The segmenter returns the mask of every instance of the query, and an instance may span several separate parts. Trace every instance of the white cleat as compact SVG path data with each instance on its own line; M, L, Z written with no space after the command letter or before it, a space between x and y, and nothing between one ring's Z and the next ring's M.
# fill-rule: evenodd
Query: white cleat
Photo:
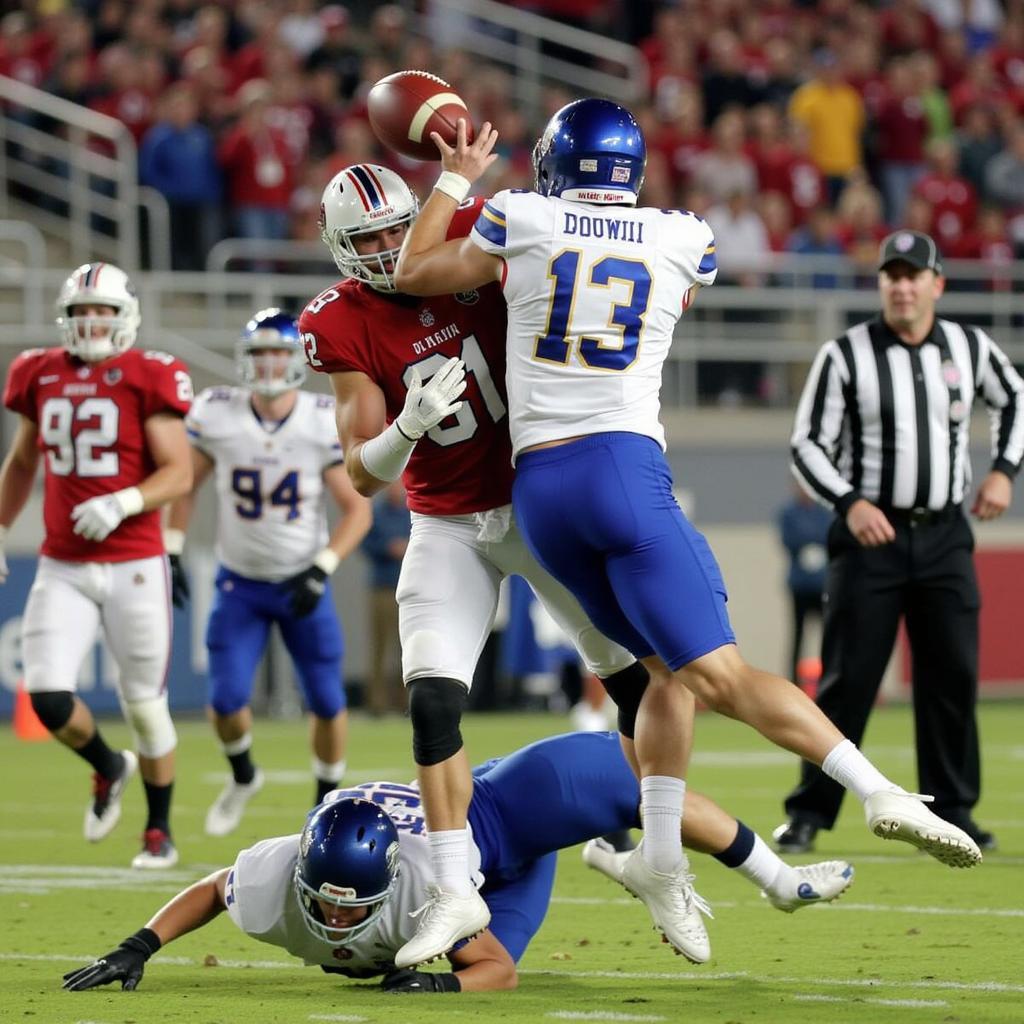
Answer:
M854 868L845 861L832 860L792 868L785 887L772 892L762 889L762 895L776 908L789 914L804 906L831 902L843 894L853 882Z
M169 835L160 829L153 828L145 831L143 837L143 847L140 853L134 857L131 864L132 868L146 870L161 870L170 868L176 865L178 861L178 853Z
M689 863L685 856L679 869L670 874L657 872L650 868L642 858L642 843L629 854L622 871L621 884L648 907L656 928L676 952L696 964L706 963L711 957L710 944L702 915L713 916L709 906L695 891L692 884L694 877L689 871Z
M239 784L233 778L229 780L207 813L204 827L207 835L216 836L225 836L235 830L242 819L246 805L263 787L265 780L264 772L257 768L251 782L247 784Z
M897 839L907 842L929 854L942 863L952 867L971 867L982 862L982 854L976 843L965 831L934 814L923 803L932 801L933 797L896 791L881 790L870 795L865 801L864 806L868 826L875 835L885 839Z
M128 749L121 752L124 762L122 772L115 780L108 780L96 773L93 774L93 799L86 811L83 826L83 832L86 839L92 842L98 842L107 836L117 824L121 815L121 800L127 784L138 768L138 760L135 754Z
M421 918L415 936L397 951L394 960L396 968L410 968L438 959L450 950L459 940L474 937L487 927L491 915L486 903L475 889L471 895L460 896L442 889L433 884L426 886L427 902L409 916Z
M582 859L587 866L601 873L614 882L621 884L624 866L633 851L629 850L620 852L615 850L611 844L602 838L596 838L588 841L584 846L582 852Z

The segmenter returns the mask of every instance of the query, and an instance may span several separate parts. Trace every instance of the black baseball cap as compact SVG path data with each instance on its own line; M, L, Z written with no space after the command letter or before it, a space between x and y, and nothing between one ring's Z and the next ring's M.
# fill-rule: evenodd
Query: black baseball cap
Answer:
M910 230L902 230L891 233L883 241L880 248L878 270L882 269L891 262L900 261L910 264L920 270L929 269L940 275L942 274L942 262L941 255L935 242L930 236L924 233Z

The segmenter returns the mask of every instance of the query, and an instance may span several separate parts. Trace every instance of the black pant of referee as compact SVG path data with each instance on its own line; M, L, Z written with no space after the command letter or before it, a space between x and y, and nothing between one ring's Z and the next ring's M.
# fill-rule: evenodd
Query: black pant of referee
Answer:
M912 656L913 700L919 791L935 796L934 812L969 831L983 848L994 848L994 837L975 826L970 814L980 795L980 758L975 706L977 698L979 593L972 555L974 543L971 527L958 505L938 511L882 508L895 530L895 541L878 547L864 547L853 537L843 517L836 517L829 534L829 568L824 609L822 658L823 672L816 701L821 709L851 741L859 745L895 642L900 617L904 617ZM803 762L800 783L784 802L791 824L775 833L781 848L809 849L818 828L833 828L845 790L813 764Z

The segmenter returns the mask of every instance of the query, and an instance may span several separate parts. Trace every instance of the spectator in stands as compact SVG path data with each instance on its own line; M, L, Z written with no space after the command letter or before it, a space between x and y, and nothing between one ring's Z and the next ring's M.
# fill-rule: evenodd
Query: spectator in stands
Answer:
M910 55L907 60L914 82L914 93L920 98L928 127L927 142L951 137L954 129L952 110L947 95L940 82L940 66L934 54L922 50Z
M347 100L352 98L360 82L363 57L359 49L353 45L349 35L349 12L341 5L331 4L320 9L319 16L324 31L323 42L307 57L306 66L308 70L315 71L328 66L337 76L342 97Z
M924 148L929 128L921 98L915 91L917 85L908 60L898 57L889 63L886 77L887 95L876 115L875 122L879 168L887 222L900 225L903 220L905 202L913 187L926 171Z
M752 111L754 138L750 149L757 171L759 191L776 191L784 195L790 204L792 219L799 224L809 211L825 201L824 179L820 171L806 154L807 136L806 130L796 122L785 121L777 107L762 103Z
M42 86L47 73L46 63L41 54L34 38L30 18L25 12L15 10L5 15L0 23L0 74L37 88Z
M661 124L654 134L647 136L649 150L657 150L665 155L675 189L688 186L695 170L698 158L710 145L710 139L704 129L703 97L697 86L691 85L680 89L675 96L671 118Z
M727 196L724 202L719 202L708 209L706 218L714 233L716 245L716 256L719 269L718 282L754 287L764 284L762 273L769 261L770 251L768 234L763 221L752 205L752 190L737 188Z
M835 214L827 205L820 205L811 211L805 224L791 235L786 247L787 251L799 255L837 257L843 255L844 249L839 233ZM816 272L811 275L811 287L823 289L837 288L839 282L835 272Z
M1014 248L1008 232L1006 217L1002 210L995 206L984 206L978 216L976 226L959 240L958 247L950 254L961 259L984 260L990 273L980 284L983 290L997 292L1011 291L1013 285L1012 270L1015 257Z
M387 3L377 8L371 17L368 47L369 51L382 58L395 70L404 67L403 57L409 34L408 17L404 8L395 3Z
M716 124L721 114L729 108L736 106L746 108L755 100L754 93L747 77L743 54L737 34L727 29L720 29L711 36L708 46L708 60L701 82L705 111L705 123L709 126Z
M1019 121L1008 131L1004 148L992 158L986 169L985 190L988 197L1005 207L1016 208L1024 207L1024 121Z
M316 8L316 0L291 0L280 24L280 37L299 60L305 60L323 43L325 36L325 26Z
M765 229L769 252L773 254L783 252L792 233L792 210L787 197L778 191L759 191L756 203L756 211L760 217Z
M401 651L398 626L399 614L396 593L403 558L408 544L411 527L411 516L406 504L406 496L401 481L392 482L373 502L373 524L360 545L370 564L370 619L371 651L365 703L367 710L374 715L405 711L406 699L401 670Z
M758 89L758 97L760 101L777 107L784 112L792 96L801 83L796 71L796 55L792 41L782 36L776 36L767 40L764 49L764 57L765 65L764 78Z
M745 152L745 124L743 112L737 108L730 108L719 115L712 128L712 146L697 156L694 163L693 182L696 186L709 194L714 202L723 202L739 191L751 196L755 192L757 184L757 174L754 164Z
M255 79L246 83L239 92L240 115L237 123L220 142L218 158L225 175L234 231L242 238L278 240L288 238L288 216L292 185L292 174L287 143L281 133L268 123L267 114L271 88L265 80Z
M978 194L986 196L986 175L988 165L992 158L1001 151L1002 145L992 108L983 104L976 104L964 110L961 126L956 138L960 153L959 174L970 183Z
M795 91L790 102L789 115L805 126L809 134L809 148L810 156L826 178L830 199L837 198L851 172L862 164L861 137L865 122L864 104L856 90L844 80L836 55L831 51L819 51L815 56L815 77Z
M99 95L94 98L90 105L96 111L121 121L129 130L138 144L153 122L156 94L146 91L142 86L142 65L140 51L125 44L114 44L102 52L98 61L99 81Z
M929 144L928 151L928 171L914 186L914 195L923 198L931 205L933 216L931 227L914 228L935 237L942 250L951 254L956 251L961 238L973 228L977 210L977 196L970 182L958 174L960 155L958 146L954 138L940 138Z
M882 213L882 200L876 189L864 178L855 178L843 191L837 204L838 225L837 232L845 253L851 260L873 273L877 263L878 245L888 232Z
M195 90L188 83L178 82L169 89L159 105L157 123L145 134L139 154L139 170L141 183L159 190L168 201L170 213L172 269L194 271L203 269L209 249L221 238L220 207L223 190L222 174L216 158L216 146L212 133L198 119L198 106Z

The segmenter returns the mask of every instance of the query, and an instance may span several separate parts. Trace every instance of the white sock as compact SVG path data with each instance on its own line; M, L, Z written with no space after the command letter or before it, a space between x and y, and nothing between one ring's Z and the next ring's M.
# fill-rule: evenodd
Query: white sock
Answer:
M465 896L471 894L474 889L468 868L468 854L469 836L468 829L459 829L430 832L428 838L432 865L436 882L445 891Z
M753 848L745 861L735 869L760 889L772 889L784 874L793 870L755 833Z
M900 789L879 771L857 748L850 740L845 739L828 753L822 764L823 772L856 795L862 803L870 795L880 790L896 790Z
M642 857L651 869L663 873L674 873L683 862L681 835L682 810L685 796L685 781L674 777L660 776L648 776L641 779L641 809L643 829Z
M226 756L230 757L244 752L250 749L252 745L252 734L251 731L232 741L222 742L222 748Z
M342 759L336 762L325 762L315 757L312 760L312 768L315 779L325 782L340 783L344 775L347 765L346 759Z

